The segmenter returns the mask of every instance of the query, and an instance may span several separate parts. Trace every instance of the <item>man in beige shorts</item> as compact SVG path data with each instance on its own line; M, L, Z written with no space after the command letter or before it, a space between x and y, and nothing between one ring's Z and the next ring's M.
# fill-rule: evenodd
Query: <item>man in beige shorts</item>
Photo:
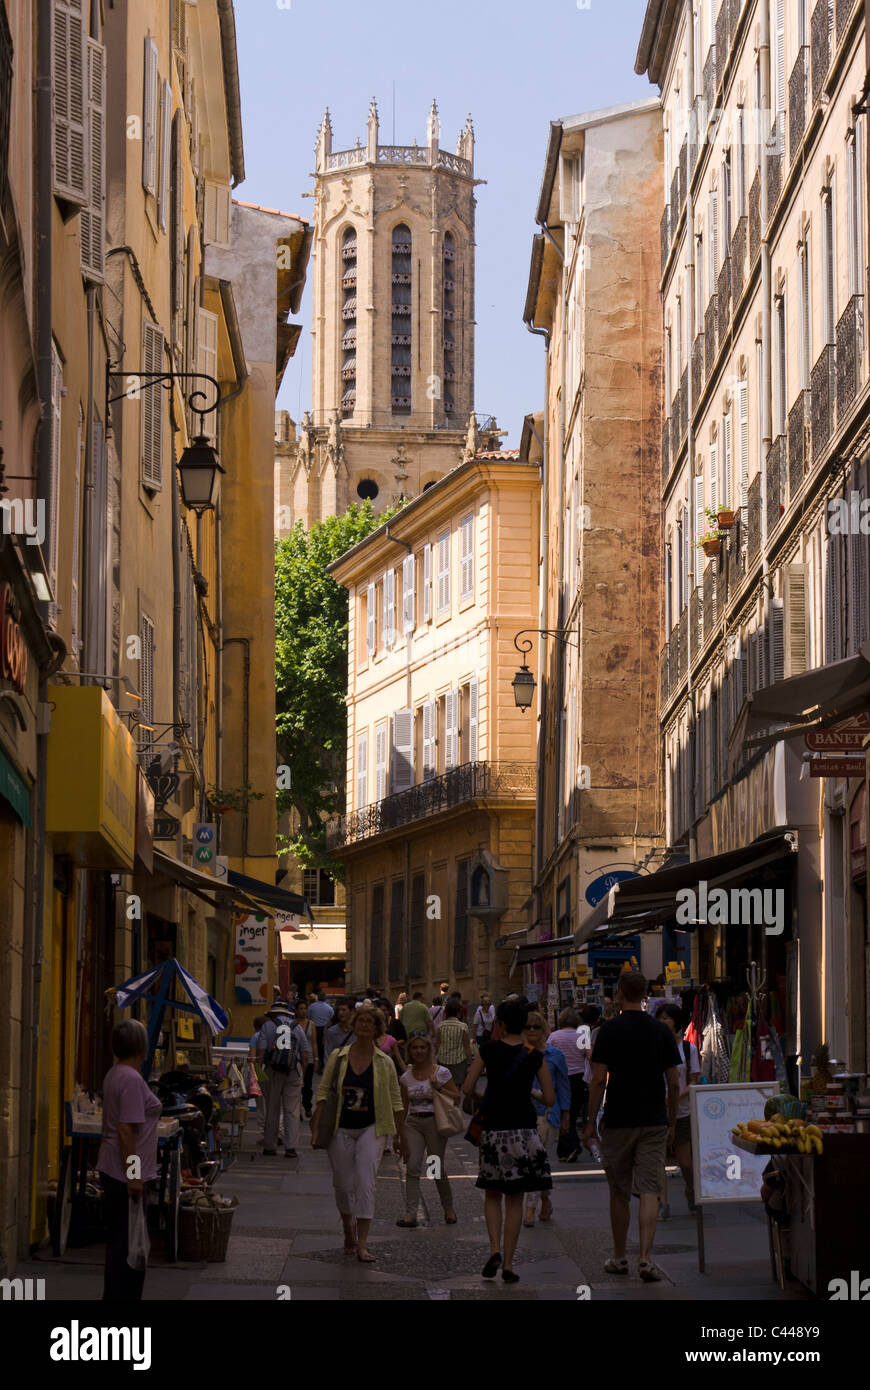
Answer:
M614 1254L605 1264L606 1273L628 1275L628 1263L625 1253L632 1191L640 1195L638 1275L646 1282L659 1282L663 1275L650 1259L658 1212L658 1199L663 1186L667 1146L673 1141L679 1095L678 1070L680 1059L672 1031L644 1011L647 983L641 972L632 971L621 974L616 994L617 1016L601 1025L590 1060L592 1071L589 1105L590 1119L583 1132L584 1143L595 1136L595 1121L606 1086L601 1152L610 1190L610 1211ZM666 1077L667 1094L661 1077Z

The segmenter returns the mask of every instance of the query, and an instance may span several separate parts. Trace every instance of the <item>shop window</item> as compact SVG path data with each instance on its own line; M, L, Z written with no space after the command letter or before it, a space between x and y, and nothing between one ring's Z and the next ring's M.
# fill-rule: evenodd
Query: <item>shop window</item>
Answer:
M335 902L335 883L323 869L305 869L303 873L303 894L312 906L333 906Z

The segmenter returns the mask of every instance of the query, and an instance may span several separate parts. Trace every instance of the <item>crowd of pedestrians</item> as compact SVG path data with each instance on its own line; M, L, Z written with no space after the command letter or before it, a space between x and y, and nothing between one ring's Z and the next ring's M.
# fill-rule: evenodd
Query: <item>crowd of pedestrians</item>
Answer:
M654 1017L644 1009L648 982L634 970L621 975L613 998L581 1009L563 1008L550 1032L545 1014L515 994L496 1004L485 992L472 1009L446 980L429 1005L419 990L391 1002L370 989L363 997L277 999L267 1014L256 1020L251 1046L263 1087L263 1154L275 1156L281 1133L286 1156L296 1157L301 1113L311 1121L312 1146L327 1150L346 1251L365 1264L377 1259L368 1244L380 1160L388 1142L406 1165L402 1229L417 1229L422 1175L432 1176L446 1225L458 1222L445 1163L448 1137L461 1134L478 1149L478 1187L482 1190L490 1254L481 1274L511 1284L520 1279L513 1267L521 1227L554 1217L552 1162L576 1163L584 1148L604 1169L609 1187L613 1251L603 1268L617 1278L628 1273L626 1250L632 1197L639 1199L639 1276L652 1284L663 1277L651 1258L657 1220L669 1214L665 1182L666 1155L670 1149L680 1168L690 1209L694 1210L688 1087L699 1082L698 1050L683 1040L681 1006L665 1003Z

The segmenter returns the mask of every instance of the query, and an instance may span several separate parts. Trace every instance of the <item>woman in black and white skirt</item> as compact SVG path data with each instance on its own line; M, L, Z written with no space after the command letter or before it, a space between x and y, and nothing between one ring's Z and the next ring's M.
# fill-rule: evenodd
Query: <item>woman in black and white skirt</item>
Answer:
M530 1093L536 1081L548 1110L555 1102L552 1079L542 1052L524 1045L523 1034L530 1006L514 998L498 1006L495 1017L501 1026L501 1041L484 1043L472 1063L461 1090L471 1096L481 1072L486 1071L487 1089L481 1106L483 1125L479 1154L479 1176L476 1185L485 1190L485 1215L490 1244L490 1257L482 1271L483 1278L494 1278L500 1266L504 1283L519 1282L511 1266L522 1222L524 1193L552 1190L552 1179L546 1152L538 1135L536 1116ZM502 1256L502 1196L504 1207Z

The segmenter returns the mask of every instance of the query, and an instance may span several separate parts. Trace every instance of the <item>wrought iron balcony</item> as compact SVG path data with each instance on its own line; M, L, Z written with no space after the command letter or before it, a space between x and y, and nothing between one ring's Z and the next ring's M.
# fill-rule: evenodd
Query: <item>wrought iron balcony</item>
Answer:
M716 37L716 85L717 91L722 83L729 53L729 32L728 28L729 14L729 0L722 0L716 19L715 33Z
M780 195L782 186L784 115L780 112L775 118L765 155L768 207L768 219L769 221Z
M690 597L689 614L689 623L693 653L697 654L703 645L705 636L704 625L706 593L702 599L702 587L696 584Z
M823 350L812 372L811 379L812 445L813 463L817 465L833 433L834 423L834 403L836 386L835 375L835 347L830 343Z
M679 666L680 680L684 678L688 669L688 620L689 616L688 607L684 607L679 620L677 633L678 637Z
M798 56L789 79L789 160L793 161L804 134L806 123L807 82L809 66L809 46L799 48Z
M536 770L534 762L476 762L465 764L401 792L395 793L352 813L327 827L326 843L329 850L368 839L395 829L421 821L483 798L526 804L535 802Z
M746 270L746 259L748 228L746 215L739 217L732 239L731 249L732 299L733 305L737 304L742 293L745 282Z
M719 584L718 561L714 559L705 567L703 574L703 642L711 639L716 630L720 616L719 603Z
M681 204L680 191L680 176L679 163L677 163L672 176L670 194L670 215L671 237L675 236L679 221Z
M663 274L669 257L671 241L670 238L670 204L666 203L663 213L660 224L661 273Z
M784 509L785 497L786 451L786 435L779 435L773 440L766 459L767 489L766 509L767 513L767 530L769 536L778 524Z
M712 44L707 53L703 66L702 82L705 110L707 119L714 108L716 87L715 75L716 71L716 46Z
M678 165L680 181L679 185L680 189L680 212L685 205L687 194L688 154L688 136L685 136L680 149Z
M679 433L680 445L686 439L688 428L688 364L682 370L679 394Z
M803 390L788 414L788 466L789 484L788 489L789 501L793 502L801 487L809 467L810 458L809 437L811 414L811 391Z
M759 471L753 478L749 485L747 501L747 555L749 563L759 554L761 534L760 520L761 514L761 475Z
M660 655L660 707L664 707L667 703L670 695L670 649L667 644L663 649Z
M839 46L849 20L855 7L857 0L836 0L835 15L835 21L836 43Z
M705 310L704 321L705 361L705 379L709 377L713 362L715 358L718 344L717 339L718 312L717 307L717 296L715 292L710 298Z
M811 16L811 64L812 102L814 106L818 99L830 64L829 0L819 0Z
M720 345L727 334L731 316L731 262L730 255L725 255L718 276L717 288L718 340Z
M695 338L692 350L692 394L693 402L696 406L702 390L704 376L704 332L699 332Z
M837 325L836 339L837 419L841 422L857 396L860 380L863 351L864 324L863 319L863 295L857 294L851 297Z
M761 244L760 198L761 184L761 171L759 166L751 185L749 197L749 256L750 268L754 265L756 257L759 253Z

